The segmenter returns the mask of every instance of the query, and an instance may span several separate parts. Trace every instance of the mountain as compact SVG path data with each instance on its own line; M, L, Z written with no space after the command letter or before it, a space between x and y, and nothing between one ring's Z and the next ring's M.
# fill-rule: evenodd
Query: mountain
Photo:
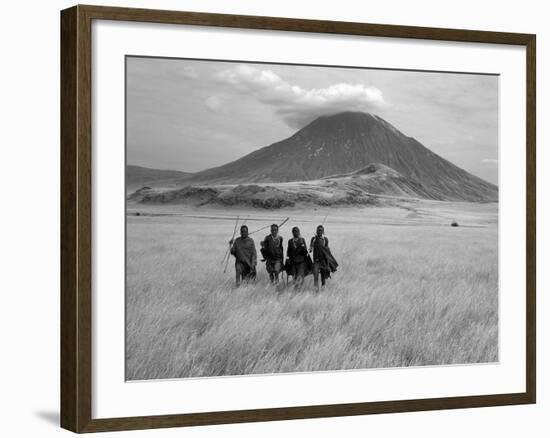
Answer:
M237 160L221 166L205 170L183 178L179 182L186 185L239 184L265 183L314 180L333 175L347 174L365 168L373 163L389 168L419 187L418 193L424 193L423 197L440 200L474 201L479 202L498 200L498 187L471 174L434 153L413 138L406 136L385 120L375 115L359 112L344 112L318 118L286 139L255 151Z
M129 201L144 204L175 204L199 206L212 205L239 206L273 209L286 207L373 205L392 205L404 199L417 198L433 198L432 194L417 182L409 179L392 169L379 163L374 163L364 168L348 174L335 175L315 180L294 182L227 185L191 186L167 190L147 187L136 191L128 197Z
M126 165L126 184L128 188L137 188L149 184L154 184L156 185L163 182L172 183L183 178L188 177L190 173L180 171L155 169L132 165Z

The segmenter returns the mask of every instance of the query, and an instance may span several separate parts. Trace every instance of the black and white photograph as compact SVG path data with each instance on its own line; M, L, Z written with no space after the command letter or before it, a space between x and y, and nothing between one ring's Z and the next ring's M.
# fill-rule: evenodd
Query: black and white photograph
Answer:
M498 269L499 157L499 75L474 72L415 71L357 67L261 63L221 60L126 56L126 219L125 364L127 381L495 363L499 361L499 273Z
M544 2L463 1L456 8L438 0L367 2L176 0L45 1L3 2L2 137L2 290L7 301L2 307L2 436L52 438L99 433L101 438L147 437L162 438L340 438L368 435L377 438L547 438L550 382L539 375L549 365L550 301L544 295L550 279L550 230L540 224L550 223L550 154L544 147L550 140L550 89L544 82L550 75L550 28Z

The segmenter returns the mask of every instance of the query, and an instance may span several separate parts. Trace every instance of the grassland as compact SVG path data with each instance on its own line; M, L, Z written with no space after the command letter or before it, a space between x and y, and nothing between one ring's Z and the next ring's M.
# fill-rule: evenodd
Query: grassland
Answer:
M400 208L347 208L312 211L295 209L273 213L255 210L209 210L178 207L130 207L127 222L126 358L126 374L128 380L393 367L494 362L498 360L498 255L497 206L493 204L466 204L435 202L406 203ZM341 266L321 294L314 294L311 276L307 278L305 290L297 293L290 287L279 291L269 284L264 267L259 266L257 282L237 289L233 288L234 276L232 264L225 274L221 262L237 214L246 219L251 230L289 216L292 220L280 231L286 240L290 235L290 227L298 224L306 238L311 236L315 226L329 212L326 227L333 251ZM257 243L265 235L263 231L253 236ZM461 226L450 227L451 220L457 220Z

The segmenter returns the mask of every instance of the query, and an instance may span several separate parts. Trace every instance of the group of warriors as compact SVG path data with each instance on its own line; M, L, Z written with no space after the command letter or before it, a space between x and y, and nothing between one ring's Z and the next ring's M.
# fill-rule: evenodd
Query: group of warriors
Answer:
M316 229L316 234L312 237L308 248L305 239L301 236L299 227L292 228L292 237L287 241L286 262L284 256L284 239L279 233L279 227L276 223L270 226L270 233L262 240L260 251L271 282L278 286L284 271L287 275L286 285L291 277L296 290L302 290L305 278L312 273L316 292L320 291L319 278L321 282L321 286L325 286L327 279L337 270L338 264L331 252L328 239L325 235L324 225L319 225ZM235 258L236 285L240 286L242 282L250 282L256 278L257 253L254 241L249 235L247 226L243 224L240 228L240 237L230 240L230 252Z

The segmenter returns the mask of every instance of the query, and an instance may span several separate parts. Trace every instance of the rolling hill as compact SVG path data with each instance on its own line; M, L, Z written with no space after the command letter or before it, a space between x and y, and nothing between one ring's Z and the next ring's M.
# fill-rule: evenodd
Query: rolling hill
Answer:
M164 189L142 188L128 197L129 201L141 204L175 204L197 206L241 206L272 209L287 207L326 206L343 206L392 205L404 199L418 198L427 199L438 199L438 193L431 192L416 181L407 178L389 167L376 162L364 168L347 174L335 175L315 180L294 182L227 185L191 186L168 190Z

